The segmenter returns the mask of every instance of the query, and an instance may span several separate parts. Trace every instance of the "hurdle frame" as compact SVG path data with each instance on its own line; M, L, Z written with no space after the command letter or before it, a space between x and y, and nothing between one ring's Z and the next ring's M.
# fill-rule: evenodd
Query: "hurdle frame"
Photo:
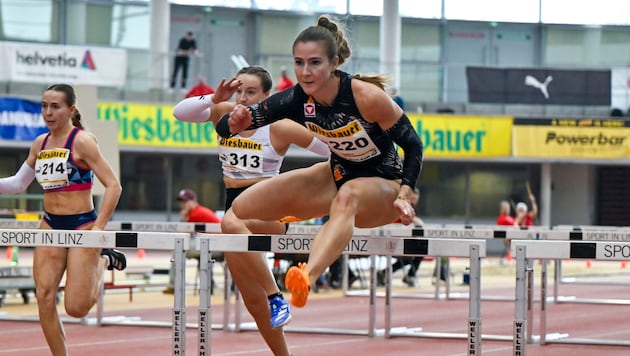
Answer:
M577 225L557 225L552 228L557 231L570 232L570 240L577 240L592 241L596 240L611 241L622 241L626 242L630 241L630 230L626 227L604 226L597 226L591 225L587 226ZM579 281L577 277L571 282L564 280L562 274L562 260L554 260L554 272L553 281L554 279L553 300L556 303L575 303L598 304L619 304L630 305L630 299L614 299L592 298L585 298L560 296L559 288L563 284L580 284L609 285L613 284L627 286L630 284L624 283L584 281ZM599 234L596 238L590 234Z
M486 240L491 239L539 239L545 236L548 230L541 227L529 228L489 225L427 225L420 227L411 227L398 224L392 224L374 228L353 228L353 237L390 237L395 233L397 238L415 238L427 236L432 239L453 239L457 238ZM345 296L361 296L368 297L371 305L376 303L376 296L385 297L385 307L390 309L393 302L393 297L418 298L428 299L422 294L394 294L391 290L392 279L391 268L391 255L386 255L388 259L385 294L377 293L375 275L375 256L370 256L370 273L367 290L363 290L352 293L347 292L347 266L343 267L344 273L343 283ZM234 322L233 326L224 320L224 330L240 331L242 327L248 330L254 328L248 325L242 326L240 318L243 309L238 300L239 295L238 290L234 292L237 299L234 305ZM421 336L429 334L418 330L419 328L396 328L392 332L391 321L386 319L386 330L382 333L393 336ZM440 299L445 296L445 300L470 299L470 286L467 293L461 293L457 296L449 295L449 291L448 276L446 286L446 294L439 294L439 283L436 283L435 295L431 299ZM313 234L320 229L321 225L298 225L289 228L288 234L303 235ZM513 335L483 334L481 339L500 341L513 341ZM534 277L532 268L527 271L526 275L529 294L534 293L532 288ZM501 300L515 302L515 297L480 297L480 300ZM534 316L532 304L528 306L527 319L532 323ZM453 333L447 334L443 333L438 336L446 336L450 338L462 338L466 335ZM344 331L340 332L346 334L362 335L367 333L359 330L353 332ZM367 336L374 336L376 331L368 327ZM226 318L230 318L227 306L224 311ZM536 337L530 332L527 339L531 340ZM347 253L342 255L347 264ZM226 299L226 306L230 304L230 299ZM329 330L322 330L321 333L329 333Z
M523 280L518 277L525 272L528 260L537 259L547 260L552 259L584 259L618 261L630 260L628 257L618 256L609 256L603 251L606 246L630 247L630 242L606 241L582 241L565 239L559 242L561 234L554 234L555 240L541 240L535 241L513 240L511 246L517 258L517 301L515 308L514 337L515 341L513 349L514 354L526 355L526 344L516 344L516 340L525 340L525 331L530 328L522 318L525 308L527 298ZM630 346L630 340L609 340L582 338L572 338L567 334L555 333L552 339L547 338L546 312L546 298L541 298L540 345L553 343ZM570 232L563 232L567 238ZM542 287L540 293L545 293Z
M364 255L369 256L380 255L431 256L448 252L454 256L471 258L471 274L475 273L475 283L479 283L480 261L481 257L485 257L485 240L469 239L435 239L404 237L382 237L353 236L343 254ZM303 239L301 235L250 235L228 234L208 234L198 233L201 251L201 265L209 265L212 251L237 252L310 253L310 246L298 249L278 241L296 238ZM481 354L481 333L480 310L478 302L479 296L479 288L474 288L471 292L470 300L476 300L469 310L469 318L464 336L468 338L468 354L473 355ZM315 328L284 327L285 332L299 332L377 336L386 332L375 330L375 283L371 288L368 331ZM211 340L207 331L198 341L205 351L211 350ZM211 305L200 305L200 317L211 318ZM423 337L453 337L452 333L444 336L437 333L421 333L414 336ZM207 278L202 278L203 288L208 289ZM375 281L375 274L372 268L370 280ZM476 245L476 253L470 252L475 250L470 247ZM363 246L360 250L357 246Z
M85 230L62 230L24 229L0 229L0 246L39 247L98 248L140 249L144 248L153 249L172 250L176 261L183 261L185 251L188 247L188 236L184 234L147 232L111 231ZM172 316L173 320L172 331L172 354L185 355L185 327L182 327L182 321L185 321L185 299L183 295L184 279L183 269L180 265L175 271L175 295ZM100 319L100 325L111 324L104 320ZM8 321L21 319L13 318L0 318ZM118 325L128 325L124 323L113 322Z

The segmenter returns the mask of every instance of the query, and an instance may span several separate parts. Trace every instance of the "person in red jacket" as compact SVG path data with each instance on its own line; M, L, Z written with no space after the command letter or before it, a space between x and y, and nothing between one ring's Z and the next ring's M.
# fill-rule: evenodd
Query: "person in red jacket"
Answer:
M499 215L496 220L496 225L505 226L514 226L515 222L514 218L510 215L511 208L509 202L504 200L500 202L500 211Z
M220 223L221 221L214 211L209 208L199 204L196 193L192 189L186 188L179 191L177 198L180 204L181 210L180 212L181 220L186 222L207 223ZM174 294L174 263L172 263L169 272L169 281L166 287L163 291L164 294ZM186 259L200 259L200 251L198 250L190 249L186 251ZM214 253L212 257L216 257Z
M185 94L185 98L212 94L216 91L208 84L207 83L205 77L199 75L197 83Z
M281 76L276 87L277 92L278 91L282 91L295 85L292 79L288 76L287 72L286 67L283 66L281 69Z

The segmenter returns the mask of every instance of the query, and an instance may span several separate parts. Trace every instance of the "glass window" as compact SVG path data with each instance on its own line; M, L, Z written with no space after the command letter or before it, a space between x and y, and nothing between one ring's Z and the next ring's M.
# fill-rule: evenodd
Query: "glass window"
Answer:
M613 25L625 25L630 24L630 19L628 15L630 12L630 2L614 0L582 1L576 1L568 2L565 0L542 0L541 17L543 23L568 24L577 24L600 25L608 24Z
M110 43L107 44L116 47L142 49L148 49L150 41L150 10L148 6L118 5L114 5L112 10Z
M0 33L4 39L23 41L52 42L57 42L59 39L57 30L59 23L59 8L58 1L48 0L6 0L0 2L0 22L1 29Z
M536 196L540 173L537 165L516 165L449 163L425 162L420 179L419 187L421 194L420 201L417 209L418 215L428 223L432 220L459 220L471 223L493 223L498 215L500 201L506 200L516 204L520 201L528 202L527 186L530 182L532 190Z
M513 0L509 1L501 0L477 0L473 1L467 0L445 0L445 18L450 19L476 21L506 22L537 23L539 20L539 0ZM571 9L573 9L573 3L571 3Z

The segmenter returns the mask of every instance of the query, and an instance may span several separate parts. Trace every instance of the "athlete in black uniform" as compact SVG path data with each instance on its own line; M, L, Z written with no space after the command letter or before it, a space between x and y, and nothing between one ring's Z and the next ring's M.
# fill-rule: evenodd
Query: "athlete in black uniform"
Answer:
M316 216L329 215L329 219L315 235L308 262L287 272L285 284L292 295L291 303L298 307L305 305L311 285L343 251L351 237L353 226L368 228L385 225L399 218L403 224L411 223L416 214L410 202L416 199L414 189L421 170L422 158L422 143L405 114L384 90L384 77L351 76L337 69L350 55L348 44L338 26L323 15L318 20L318 24L301 31L293 45L294 67L298 84L251 107L239 106L219 121L216 132L225 137L249 128L259 127L284 118L289 118L304 125L330 146L331 156L329 161L284 173L255 185L239 196L222 220L222 232L250 234L242 220L249 219L275 220L288 215L307 218ZM404 151L404 161L399 157L395 144Z

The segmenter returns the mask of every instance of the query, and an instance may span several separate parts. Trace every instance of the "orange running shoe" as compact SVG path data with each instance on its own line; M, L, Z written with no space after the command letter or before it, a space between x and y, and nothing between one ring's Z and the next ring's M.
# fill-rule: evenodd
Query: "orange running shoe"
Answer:
M297 307L303 307L306 303L310 290L309 275L306 271L306 263L299 263L297 267L293 266L286 272L285 279L285 286L291 293L291 304Z

